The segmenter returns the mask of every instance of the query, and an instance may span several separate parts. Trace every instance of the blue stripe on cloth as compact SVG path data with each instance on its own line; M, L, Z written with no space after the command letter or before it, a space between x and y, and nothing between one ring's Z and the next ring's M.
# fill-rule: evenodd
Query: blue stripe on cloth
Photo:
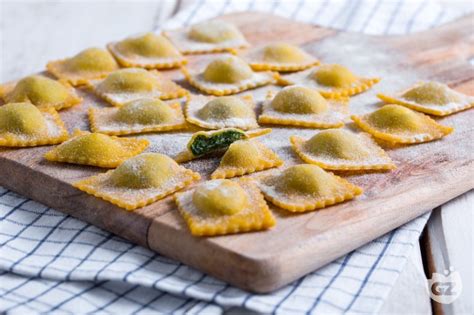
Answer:
M316 308L319 303L322 299L324 295L338 277L343 271L351 257L353 253L349 253L349 254L345 256L339 268L335 274L330 280L323 290L315 300L313 304L309 310L308 309L307 314L311 314Z
M369 15L363 24L361 29L360 32L365 32L369 24L372 20L374 16L380 7L382 2L383 1L376 1L375 0L374 5Z
M109 234L108 236L104 238L98 243L96 247L94 247L87 252L87 253L75 267L66 274L65 278L67 281L71 280L71 277L73 273L76 269L79 269L81 265L85 263L92 254L99 248L107 242L113 238L113 234Z
M410 33L414 23L415 23L417 16L421 13L423 9L426 5L428 1L426 0L424 0L424 1L420 3L419 7L418 7L409 21L408 21L405 33Z
M417 241L427 219L426 215L318 270L271 294L257 295L245 292L197 271L86 224L77 224L77 220L23 198L0 187L0 245L0 282L7 284L0 288L0 311L11 310L18 313L59 311L65 312L142 313L152 312L163 313L219 314L228 307L245 307L255 311L269 313L299 313L354 312L377 313L407 259L407 254ZM437 3L401 1L391 2L363 0L341 1L249 1L227 0L223 2L197 0L169 21L173 27L187 26L213 16L232 11L263 10L305 22L352 30L360 28L363 32L398 34L434 26L459 14ZM73 278L82 281L65 281ZM159 28L166 28L166 23Z
M361 293L363 291L376 267L377 267L384 254L389 247L391 243L392 238L393 238L395 233L391 232L387 241L380 254L377 258L375 262L371 267L369 271L363 281L362 284L354 296L350 303L345 310L345 312L349 312L352 307L357 300Z
M393 23L399 12L402 5L402 3L400 0L396 5L394 10L390 17L390 19L385 29L384 34L388 34Z
M15 267L20 264L25 260L35 254L35 253L43 244L48 238L56 229L56 227L52 227L52 229L46 234L44 238L40 240L36 246L26 255L12 264L8 270L11 272L14 272ZM65 216L55 225L58 226L69 218L69 216ZM29 226L25 227L26 228Z
M354 3L351 9L348 14L348 16L345 22L342 27L342 29L349 29L350 26L353 18L357 13L357 12L361 7L361 0L353 0L353 4Z

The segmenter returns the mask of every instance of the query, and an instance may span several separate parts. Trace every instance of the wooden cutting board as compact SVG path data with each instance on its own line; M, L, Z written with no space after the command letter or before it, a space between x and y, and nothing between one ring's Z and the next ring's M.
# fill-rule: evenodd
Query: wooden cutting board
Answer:
M443 140L412 146L386 147L389 154L398 166L397 170L388 173L344 174L350 181L363 187L366 192L356 200L311 213L292 215L273 207L278 226L269 231L208 238L198 238L191 235L175 208L173 201L169 198L133 212L129 212L73 188L70 183L104 171L98 168L46 162L41 156L52 147L41 147L25 149L0 149L0 185L170 257L178 260L241 288L257 292L270 292L304 275L473 188L473 160L474 148L473 133L474 111L469 110L439 120L442 124L454 126L455 132ZM469 60L474 54L474 42L472 34L472 15L437 29L406 36L369 36L353 33L345 33L295 22L271 15L245 12L221 17L236 24L253 44L261 44L273 41L285 41L301 45L324 62L345 64L357 73L382 77L382 81L372 91L352 98L351 113L364 113L379 107L375 93L397 91L420 79L432 79L447 83L452 87L470 95L474 95L474 70ZM294 133L309 138L316 130L283 128L274 126L272 134L259 138L284 158L287 165L302 163L290 150L288 136ZM142 135L152 142L149 151L174 155L184 147L192 132L178 132L162 134ZM84 99L83 105L60 112L69 130L76 128L88 129L86 114L88 106L108 106L85 90L79 90ZM206 179L218 164L218 157L189 162L185 166L200 172ZM190 68L200 65L212 56L194 56L190 58ZM163 72L191 90L177 70ZM262 99L266 91L277 87L265 87L250 92L258 99ZM346 128L357 129L349 122Z

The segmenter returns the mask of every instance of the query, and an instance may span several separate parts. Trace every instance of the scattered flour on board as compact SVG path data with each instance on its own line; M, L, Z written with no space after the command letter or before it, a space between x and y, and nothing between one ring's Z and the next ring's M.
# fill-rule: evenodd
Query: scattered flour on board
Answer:
M375 110L382 104L376 96L377 93L392 94L405 89L420 80L429 78L429 74L421 74L407 67L402 57L393 51L389 52L369 38L355 38L350 35L341 34L335 37L326 39L316 43L303 46L306 50L311 52L324 63L339 63L346 66L355 73L364 77L380 77L381 81L369 90L350 99L350 114L361 115ZM457 150L443 150L442 140L421 144L394 148L381 144L396 165L400 168L408 165L422 168L435 158L440 159L444 158L450 161L472 159L474 148L473 140ZM290 147L289 136L296 135L307 139L322 130L316 129L286 127L274 125L261 125L262 128L273 128L271 133L258 138L261 142L277 153L285 162L284 167L303 162ZM146 152L156 152L166 154L172 157L184 150L194 130L184 132L171 132L143 134L135 137L148 139L151 143ZM473 128L470 123L474 118L472 113L467 113L472 119L456 119L456 114L439 120L443 124L455 127L455 132L448 136L452 142L457 138L465 144L465 137ZM203 179L209 179L210 174L216 169L219 163L220 157L216 156L193 160L182 165L200 173ZM388 176L398 176L398 170L386 173L371 173L349 176L351 181L366 188ZM277 91L281 88L275 86L267 86L245 92L238 95L252 94L257 104L256 113L261 114L261 104L269 90ZM357 132L361 132L353 123L348 122L344 128ZM247 176L253 177L273 171L268 170ZM92 98L87 94L88 99Z

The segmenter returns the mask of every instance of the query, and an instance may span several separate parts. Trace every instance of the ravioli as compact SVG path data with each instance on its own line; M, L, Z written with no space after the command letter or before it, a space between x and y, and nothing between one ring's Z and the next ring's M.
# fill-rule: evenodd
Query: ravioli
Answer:
M338 64L324 64L307 70L283 76L279 79L279 82L285 85L297 85L304 86L315 89L322 95L329 98L340 97L345 97L355 95L363 92L369 89L375 84L379 82L381 78L370 78L360 77L354 74L346 67Z
M166 37L152 33L146 33L136 36L127 38L121 41L108 44L107 46L110 51L122 66L127 67L141 67L149 69L166 69L178 67L186 63L186 59L181 54Z
M182 53L187 54L211 53L220 52L233 52L237 49L249 47L249 44L237 27L232 24L218 20L209 21L203 22L181 30L165 31L164 35L168 37L178 48Z
M179 103L168 104L158 99L140 99L130 102L119 108L107 108L99 109L91 107L88 112L90 125L93 132L98 132L110 135L125 135L141 133L171 131L185 129L187 126Z
M304 212L326 207L352 199L363 192L361 188L352 184L346 180L322 169L318 166L310 164L300 164L288 168L275 174L270 175L265 177L260 180L258 185L267 200L279 207L287 210L291 212Z
M298 47L294 45L286 43L274 43L259 47L258 47L244 54L243 57L250 65L254 70L259 71L271 70L272 71L297 71L306 69L315 65L319 64L319 61Z
M111 54L106 50L98 48L89 48L72 57L66 59L49 62L46 67L48 71L60 80L69 82L74 86L85 84L90 80L102 78L111 72L119 69L119 66Z
M144 151L149 146L149 141L145 139L123 138L114 137L99 133L91 133L84 131L76 130L72 138L51 150L43 156L49 161L96 166L106 168L115 168L124 161Z
M178 98L188 95L188 92L172 81L163 77L163 75L156 71L149 71L139 68L128 68L115 71L102 80L91 81L90 86L96 94L114 106L122 106L128 102L144 98L159 98L164 100Z
M0 86L0 97L4 99L6 103L29 102L41 108L52 108L59 110L73 106L81 102L82 100L70 86L44 76L36 75L32 75L22 79L17 82Z
M219 166L211 175L211 179L225 178L229 178L252 173L283 165L283 162L276 153L261 143L255 140L239 140L232 143L226 151L221 160Z
M187 121L195 125L208 129L237 128L244 130L259 128L256 118L254 101L252 95L240 96L232 96L210 97L199 95L192 95L186 104L185 109L186 117Z
M225 128L220 130L208 131L199 131L193 134L187 145L187 147L175 157L175 160L180 163L192 160L193 159L212 154L227 149L234 141L256 137L270 133L272 129L257 129L246 131L234 128Z
M165 155L156 153L144 153L126 160L115 169L99 175L93 176L77 182L72 185L89 194L105 200L129 211L140 208L155 202L183 188L200 179L200 175L179 165L169 157Z
M272 83L278 78L278 74L269 71L265 72L254 72L248 64L239 57L229 55L216 58L207 64L204 70L199 71L196 73L190 73L186 67L181 68L188 82L197 89L208 94L219 96L235 94L243 91Z
M30 103L10 103L0 106L0 146L9 147L31 147L45 145L58 144L68 139L69 135L58 113L52 108L46 108L40 109Z
M383 94L376 94L380 99L387 103L402 105L411 109L433 115L440 116L444 116L474 107L474 97L460 93L450 88L445 84L437 82L419 82L408 89L394 96L391 96Z
M175 200L179 210L192 234L196 236L211 236L263 230L273 227L277 222L268 207L262 195L254 183L249 179L240 179L236 181L232 181L227 179L219 179L204 182L193 189L180 193L175 194Z
M393 143L405 143L405 144L426 142L441 138L451 133L455 129L439 124L428 116L399 105L388 104L373 112L362 116L351 115L352 119L358 127L375 137Z
M268 124L287 125L314 128L335 128L342 127L348 115L348 99L344 98L330 99L326 99L320 95L317 91L306 87L298 86L290 86L283 89L274 96L274 92L269 91L262 107L262 114L258 117L258 122L264 124Z
M320 132L307 140L297 136L291 136L290 141L293 149L301 159L310 164L314 164L324 169L337 170L387 170L397 168L382 148L380 148L372 138L368 134L364 133L356 134L347 130L341 129L328 129Z

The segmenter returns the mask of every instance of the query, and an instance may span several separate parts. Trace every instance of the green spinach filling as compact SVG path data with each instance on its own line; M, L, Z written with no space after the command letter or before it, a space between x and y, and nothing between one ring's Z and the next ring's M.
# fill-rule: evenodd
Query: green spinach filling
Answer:
M235 141L246 138L245 133L234 130L224 131L224 132L209 136L205 135L199 135L194 139L193 143L189 147L194 156L198 156L206 154L226 148Z

